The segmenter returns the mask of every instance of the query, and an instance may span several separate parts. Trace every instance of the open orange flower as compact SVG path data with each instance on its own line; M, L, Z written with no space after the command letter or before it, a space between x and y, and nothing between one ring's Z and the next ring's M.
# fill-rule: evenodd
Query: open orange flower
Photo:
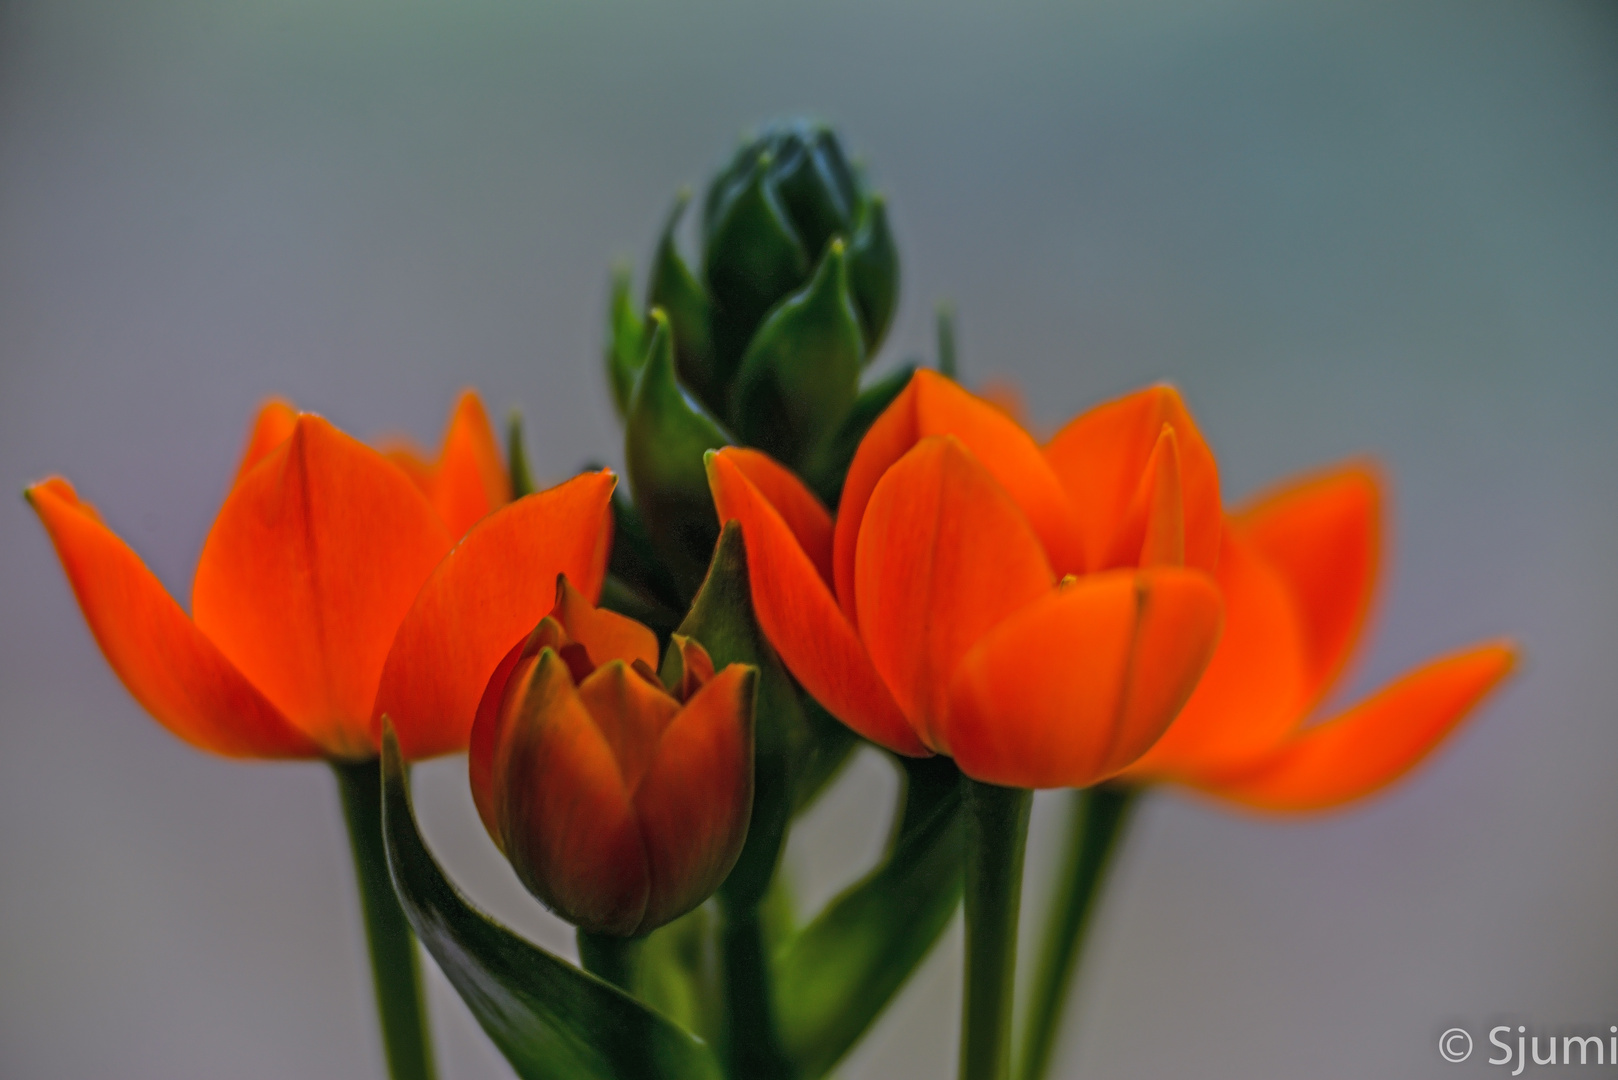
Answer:
M796 678L831 712L867 738L903 754L948 753L975 779L1016 787L1085 786L1123 770L1157 740L1193 689L1219 638L1222 605L1214 580L1221 516L1216 463L1174 390L1152 387L1076 418L1043 450L1007 413L932 372L921 371L870 429L850 466L836 521L788 470L756 451L728 448L709 456L709 479L721 520L739 519L745 535L754 604L761 625Z
M1235 802L1273 811L1317 810L1360 798L1394 781L1421 761L1511 670L1516 654L1509 642L1487 643L1429 662L1342 713L1320 723L1307 723L1341 676L1362 637L1382 563L1382 484L1375 468L1357 462L1291 482L1255 500L1227 520L1218 574L1227 612L1226 633L1199 687L1165 737L1125 774L1131 781L1178 781Z
M627 937L646 933L695 908L717 889L736 862L748 831L753 789L754 667L732 663L716 674L708 653L693 639L673 635L679 661L675 686L667 690L654 671L658 642L651 630L626 617L594 607L562 577L557 584L555 608L504 658L487 685L473 730L469 765L473 797L485 826L530 891L569 921L593 933Z
M472 528L463 541L405 470L322 419L274 401L260 410L242 464L198 559L189 618L137 556L60 477L32 486L26 495L51 536L90 629L115 672L145 709L187 743L228 756L360 759L377 754L380 701L395 701L405 750L414 758L464 747L477 701L434 700L426 715L409 696L417 653L393 648L401 633L414 648L434 637L446 607L476 618L444 662L482 668L461 680L481 686L512 638L546 606L550 580L564 570L597 589L603 572L611 474L590 474L505 507ZM489 583L515 567L518 587L502 592ZM531 573L548 582L542 591L520 587Z

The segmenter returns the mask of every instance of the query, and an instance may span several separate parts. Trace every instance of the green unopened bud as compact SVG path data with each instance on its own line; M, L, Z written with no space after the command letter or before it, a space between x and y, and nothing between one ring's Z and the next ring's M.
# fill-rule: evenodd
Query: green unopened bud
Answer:
M707 295L679 252L675 237L677 227L690 200L690 191L682 190L669 216L652 262L647 304L648 309L660 308L668 315L673 334L676 368L684 384L704 402L717 401L719 382L715 369L710 330L711 306Z
M888 226L885 200L878 195L871 198L849 248L849 273L852 292L860 314L868 359L878 349L890 326L897 305L899 278L898 253Z
M873 352L891 322L896 302L898 279L897 256L881 202L867 194L862 178L846 161L834 133L827 127L797 121L772 125L744 145L710 185L704 204L704 276L714 305L712 340L718 377L725 379L734 371L757 328L774 307L803 284L834 238L842 238L849 251L851 282L867 357ZM729 406L712 396L709 402Z
M621 267L614 272L608 314L608 342L605 353L605 363L616 409L621 419L627 417L632 390L646 353L647 342L644 319L635 308L631 295L631 277L629 269Z
M849 290L848 263L843 240L833 239L813 279L803 290L788 297L771 313L752 340L737 373L731 408L734 429L746 444L761 448L784 463L797 466L836 429L856 398L865 355L858 314Z
M682 388L675 370L672 334L666 313L653 310L651 340L632 393L626 423L625 459L631 488L651 538L685 596L691 595L701 580L718 534L703 458L704 452L727 445L732 441L721 425Z

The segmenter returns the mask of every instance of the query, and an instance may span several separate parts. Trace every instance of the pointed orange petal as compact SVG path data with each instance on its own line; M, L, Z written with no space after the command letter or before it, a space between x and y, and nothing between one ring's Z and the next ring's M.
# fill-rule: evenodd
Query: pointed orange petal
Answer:
M593 666L599 666L613 660L621 660L630 665L638 659L655 668L658 658L658 647L655 633L635 620L603 608L597 608L563 576L557 583L556 603L552 612L571 638L584 646Z
M1357 462L1293 481L1247 504L1235 517L1234 525L1287 584L1299 611L1306 649L1308 702L1311 707L1323 697L1342 672L1359 641L1369 612L1380 570L1383 526L1381 477L1373 465Z
M485 516L511 500L510 482L498 442L483 406L476 392L469 389L462 392L451 414L440 450L430 498L452 535L459 537Z
M614 753L626 790L633 792L650 766L665 728L680 709L680 704L655 681L648 681L619 659L600 666L578 686L579 697Z
M1032 437L998 407L969 393L950 379L922 369L870 429L854 457L842 493L834 543L834 565L837 595L845 613L852 618L855 550L867 504L883 474L922 438L952 434L971 452L1020 509L1043 546L1049 563L1061 574L1084 569L1083 535L1078 511Z
M203 547L193 585L195 623L280 710L335 758L374 756L378 745L370 727L371 709L383 664L396 629L421 584L450 547L450 539L428 504L403 473L377 453L314 415L301 415L291 437L269 453L230 493Z
M1050 592L1056 580L1040 542L1017 505L975 456L954 436L931 436L921 441L885 473L868 502L859 538L855 587L860 633L873 663L924 742L936 750L950 750L937 726L943 715L947 685L961 657L988 631L1019 609Z
M594 932L629 935L640 925L646 909L650 885L645 849L638 822L612 751L581 700L564 663L550 650L541 651L520 700L507 703L514 711L505 724L496 758L504 848L520 878L544 903L568 920Z
M1157 385L1092 409L1069 422L1045 448L1045 456L1082 512L1081 521L1089 569L1096 570L1118 565L1133 565L1138 547L1118 546L1118 534L1128 526L1130 508L1164 425L1171 427L1177 436L1183 491L1186 565L1212 573L1216 568L1223 522L1216 460L1175 388Z
M1271 752L1302 722L1308 710L1304 648L1296 610L1283 580L1242 537L1228 530L1216 577L1225 603L1225 628L1210 665L1178 717L1165 734L1125 775L1140 779L1174 779L1223 772Z
M727 450L727 457L752 483L779 514L828 587L833 584L832 561L834 527L831 516L815 495L788 469L760 451L744 448Z
M468 757L469 779L475 806L488 833L503 850L504 840L499 828L500 814L495 783L495 760L505 714L502 708L509 688L514 696L526 692L516 687L525 680L517 670L524 660L536 661L538 651L531 648L537 635L531 636L514 644L497 666L480 699L469 738Z
M271 451L291 437L298 415L296 409L287 401L273 397L263 404L256 416L240 461L233 485Z
M678 650L681 664L680 684L675 688L675 696L682 702L688 702L715 674L713 662L705 648L693 638L676 633L671 635L671 648Z
M1422 761L1512 669L1517 655L1512 645L1502 642L1480 646L1432 662L1403 677L1368 700L1329 721L1302 730L1266 763L1238 776L1201 785L1215 795L1262 810L1289 812L1325 809L1362 798L1394 782Z
M748 829L753 793L753 744L752 715L756 670L732 663L701 688L667 726L656 757L633 796L645 843L652 886L643 925L647 929L666 923L697 906L720 886L738 858Z
M433 571L401 622L386 661L373 712L372 732L379 732L381 713L390 715L407 758L416 759L465 749L477 706L493 670L513 642L532 629L554 604L556 577L565 573L588 598L598 595L604 575L601 547L615 478L609 471L583 474L553 488L519 499L481 521Z
M821 705L859 734L900 754L921 755L927 752L893 700L855 632L783 518L735 462L733 448L727 448L707 457L709 483L721 521L738 520L743 530L752 601L760 626L792 674Z
M1182 470L1177 437L1172 426L1164 425L1144 472L1125 525L1116 538L1122 543L1115 546L1116 557L1121 563L1146 567L1158 565L1181 566L1185 565L1185 533Z
M966 655L951 686L951 707L946 722L948 743L959 767L970 777L996 784L1032 788L1088 786L1118 772L1151 746L1172 720L1192 690L1214 650L1220 629L1221 603L1215 583L1200 571L1161 568L1143 571L1114 571L1078 579L1007 620Z
M187 743L225 756L274 758L319 756L321 749L291 725L194 625L136 554L104 525L64 479L52 478L28 489L26 496L51 538L88 625L104 656L132 696L157 720Z

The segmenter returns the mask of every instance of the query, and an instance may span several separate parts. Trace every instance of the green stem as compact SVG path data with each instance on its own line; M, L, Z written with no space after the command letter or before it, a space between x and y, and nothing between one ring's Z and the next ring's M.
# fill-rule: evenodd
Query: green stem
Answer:
M582 968L632 995L643 937L627 938L602 935L579 929L576 934Z
M381 774L377 760L354 763L332 763L342 802L358 883L388 1073L392 1080L433 1080L435 1074L427 1026L419 960L415 940L396 897L386 861L381 824Z
M1010 1073L1011 1023L1023 865L1032 795L1027 789L1005 788L965 778L966 840L965 889L965 985L959 1079L964 1080L1006 1080Z
M773 997L774 985L757 906L724 904L721 945L727 1031L727 1072L735 1080L792 1080L796 1071L781 1045Z
M1102 885L1109 872L1141 791L1139 787L1104 785L1072 793L1065 861L1058 880L1039 955L1039 964L1032 984L1019 1073L1021 1080L1043 1080L1049 1070L1057 1034Z

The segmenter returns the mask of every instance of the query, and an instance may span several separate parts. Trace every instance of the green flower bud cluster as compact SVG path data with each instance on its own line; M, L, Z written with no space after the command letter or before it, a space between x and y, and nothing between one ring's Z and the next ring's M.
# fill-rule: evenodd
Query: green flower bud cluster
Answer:
M636 307L627 272L616 277L609 314L606 365L614 400L626 428L626 461L635 503L650 539L686 595L700 578L718 534L702 468L702 452L731 443L757 447L796 470L828 502L835 500L850 456L867 426L906 383L906 369L861 391L861 375L891 326L898 298L898 259L882 197L870 193L860 172L848 163L835 134L825 126L793 120L775 124L744 144L709 184L701 204L700 253L692 269L675 238L691 199L688 193L678 198L653 255L644 312Z

